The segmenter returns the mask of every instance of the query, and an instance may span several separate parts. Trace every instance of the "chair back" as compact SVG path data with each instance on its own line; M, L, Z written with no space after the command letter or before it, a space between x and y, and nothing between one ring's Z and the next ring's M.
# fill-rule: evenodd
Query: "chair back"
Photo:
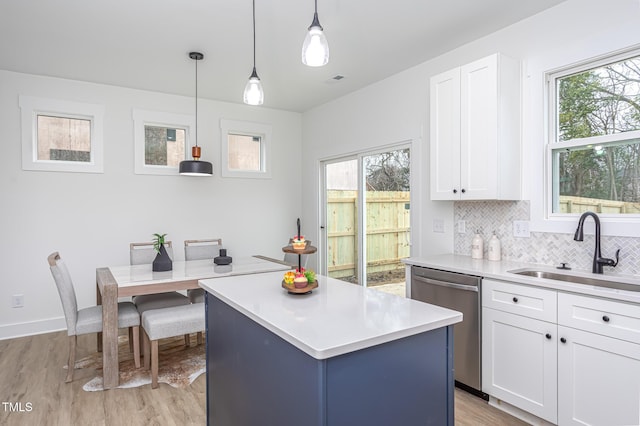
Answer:
M213 259L219 256L220 251L223 247L221 238L216 239L188 240L184 240L185 260L194 260Z
M152 264L156 257L157 253L154 248L154 242L140 242L138 243L130 243L130 265ZM173 260L172 244L171 241L166 241L164 244L166 250L170 258Z
M68 336L76 335L76 326L78 313L76 296L71 277L65 264L57 251L48 256L48 262L60 296L67 325Z

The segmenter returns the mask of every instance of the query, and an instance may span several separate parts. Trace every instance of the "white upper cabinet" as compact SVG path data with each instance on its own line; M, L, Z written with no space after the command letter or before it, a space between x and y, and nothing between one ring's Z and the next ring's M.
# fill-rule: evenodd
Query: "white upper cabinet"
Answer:
M520 159L520 66L518 61L500 54L495 54L432 77L430 81L430 162L431 200L517 200L521 197Z

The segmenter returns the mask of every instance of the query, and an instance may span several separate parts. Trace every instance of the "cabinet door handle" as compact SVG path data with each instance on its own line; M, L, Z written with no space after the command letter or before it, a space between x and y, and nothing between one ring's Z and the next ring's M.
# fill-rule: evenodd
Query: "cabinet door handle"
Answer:
M453 193L456 194L457 193L457 189L453 189Z
M513 297L512 299L514 303L518 303L518 298L517 297Z
M461 188L461 192L464 193L467 191L463 188L462 190Z
M563 337L559 340L563 343L566 343L567 339L566 341L566 338Z
M552 334L548 333L545 335L546 338L550 340L552 336L550 335Z
M603 321L605 322L609 322L610 320L610 318L606 315L605 314L602 318Z

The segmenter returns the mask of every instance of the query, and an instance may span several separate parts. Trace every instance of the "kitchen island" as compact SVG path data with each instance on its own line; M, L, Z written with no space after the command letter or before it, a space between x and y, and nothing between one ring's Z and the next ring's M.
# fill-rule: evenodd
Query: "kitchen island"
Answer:
M317 276L319 287L309 294L301 295L290 294L281 287L282 272L274 272L242 277L200 281L200 286L207 291L207 424L219 426L266 425L433 425L453 425L453 325L463 319L459 312L388 294L322 276Z

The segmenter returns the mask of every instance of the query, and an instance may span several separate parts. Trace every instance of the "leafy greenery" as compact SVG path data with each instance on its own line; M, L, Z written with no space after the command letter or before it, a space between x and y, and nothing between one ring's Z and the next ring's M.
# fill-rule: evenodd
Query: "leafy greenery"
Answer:
M160 251L160 247L165 243L165 238L167 234L161 234L155 233L153 234L154 238L154 247L155 251L159 252Z
M558 80L558 142L597 136L619 134L640 129L640 56L565 77ZM626 138L621 134L621 141L595 146L589 145L560 152L556 152L558 161L558 187L560 195L583 197L619 201L636 202L640 201L640 140Z
M314 271L312 270L306 270L304 273L304 274L306 278L309 283L314 283L316 280L316 275Z

